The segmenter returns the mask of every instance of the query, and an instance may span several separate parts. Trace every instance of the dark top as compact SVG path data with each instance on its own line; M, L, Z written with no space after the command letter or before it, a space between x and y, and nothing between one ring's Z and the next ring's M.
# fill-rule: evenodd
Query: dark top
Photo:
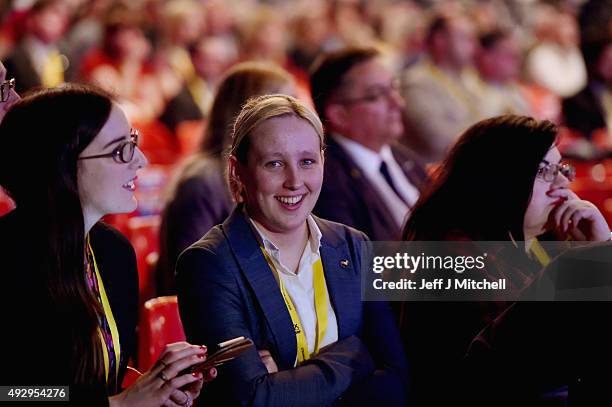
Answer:
M396 325L386 302L361 302L361 245L365 238L363 234L343 225L315 218L322 234L320 250L329 297L337 318L339 339L299 367L294 367L297 351L293 325L276 280L264 257L254 234L243 212L238 207L223 224L215 227L180 256L177 267L177 283L180 311L187 337L191 343L215 344L238 336L251 337L256 346L220 368L217 380L205 387L202 396L205 405L244 406L323 406L336 404L341 397L348 405L371 405L398 406L404 404L407 390L407 368ZM279 373L269 374L257 352L258 348L269 350L279 369Z
M105 386L71 386L71 374L68 360L73 348L65 328L73 324L65 315L61 315L49 296L30 260L32 255L28 249L28 243L33 240L31 233L21 228L18 209L0 219L0 234L4 243L0 248L0 262L3 276L2 315L4 326L0 341L3 352L3 367L0 371L0 385L70 385L70 400L75 405L95 406L108 404L108 396ZM97 223L90 232L91 243L119 332L122 355L119 382L121 384L127 362L135 353L138 298L138 281L134 251L127 239L114 229L102 223Z
M348 154L333 138L329 136L325 156L324 180L320 196L313 212L318 216L353 227L365 233L371 240L390 241L400 239L400 230L386 204L376 188L367 178ZM414 153L402 146L392 145L392 152L395 159L399 164L410 183L421 192L429 179L422 164Z
M157 270L158 295L174 295L176 291L174 277L176 262L181 252L199 239L214 226L222 222L227 217L234 206L224 179L224 164L222 158L204 157L198 155L183 167L169 194L168 200L162 214L162 220L160 232L160 253Z
M584 88L574 96L567 98L562 101L564 124L571 129L578 131L584 138L591 139L592 133L596 130L601 129L606 127L605 114L598 98L594 91L593 83Z
M608 327L612 310L612 243L604 242L566 251L552 262L540 273L539 277L524 293L524 300L539 299L547 302L520 301L516 303L479 334L472 344L468 353L465 374L471 378L464 388L471 405L491 406L544 405L608 406L612 397L609 390L609 369L612 364L612 330ZM557 405L554 400L562 400Z
M43 86L40 76L34 68L34 67L30 57L23 43L19 43L8 57L3 62L7 70L6 79L15 78L16 84L15 91L22 95L29 90Z

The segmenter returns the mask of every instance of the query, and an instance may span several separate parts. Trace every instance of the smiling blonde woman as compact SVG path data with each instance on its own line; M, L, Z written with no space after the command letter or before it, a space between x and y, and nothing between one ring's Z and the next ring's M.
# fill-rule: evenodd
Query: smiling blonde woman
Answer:
M223 224L217 226L183 253L178 261L177 282L181 315L189 340L218 343L238 336L252 337L256 347L220 368L220 380L203 396L209 404L268 406L332 406L340 397L352 405L403 405L406 397L406 364L397 329L388 305L381 302L365 303L360 300L361 243L367 238L362 233L343 225L317 218L311 214L320 192L323 180L324 144L322 125L316 114L297 99L284 95L268 95L249 100L236 119L228 162L229 180L234 199L240 203Z

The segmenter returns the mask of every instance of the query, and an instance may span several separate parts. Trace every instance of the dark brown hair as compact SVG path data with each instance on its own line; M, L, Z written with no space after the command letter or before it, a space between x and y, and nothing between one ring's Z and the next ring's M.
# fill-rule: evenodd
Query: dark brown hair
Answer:
M478 122L463 133L435 174L434 180L416 203L403 230L403 239L408 240L445 240L456 234L474 240L504 241L509 239L509 231L515 240L524 240L523 228L524 216L530 200L536 175L540 162L555 142L558 129L551 121L538 121L527 116L505 115Z
M45 286L50 300L57 312L69 322L64 325L69 328L73 354L69 363L74 374L74 383L90 384L103 382L104 367L100 340L97 334L98 318L102 312L97 299L93 297L86 283L84 219L77 184L77 160L79 155L96 136L107 121L112 108L111 96L96 88L82 85L65 85L60 87L35 91L14 104L0 125L3 147L7 153L0 161L0 183L16 202L20 228L31 236L31 254L34 265L32 278Z

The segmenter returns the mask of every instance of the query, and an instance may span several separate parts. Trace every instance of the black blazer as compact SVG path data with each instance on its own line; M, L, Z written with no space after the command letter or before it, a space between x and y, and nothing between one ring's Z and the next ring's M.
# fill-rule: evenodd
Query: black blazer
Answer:
M395 222L393 216L376 188L366 177L344 149L332 137L328 137L325 155L324 181L320 196L313 212L318 216L353 227L365 233L372 240L390 241L399 239L401 231ZM429 179L421 162L417 159L415 154L403 146L393 144L392 149L394 157L408 179L421 193Z
M95 406L108 404L108 396L105 386L93 387L75 386L71 384L71 372L67 360L73 346L65 329L73 323L58 311L56 304L49 298L48 291L37 276L39 272L32 265L32 254L27 248L39 238L20 223L18 209L0 219L0 236L4 243L0 248L0 260L2 275L2 315L3 327L0 342L3 353L3 367L0 371L0 385L70 385L70 399L73 405ZM119 382L120 386L129 358L135 353L138 298L138 281L134 251L127 239L114 229L99 222L90 231L91 243L119 332L121 348L123 354Z

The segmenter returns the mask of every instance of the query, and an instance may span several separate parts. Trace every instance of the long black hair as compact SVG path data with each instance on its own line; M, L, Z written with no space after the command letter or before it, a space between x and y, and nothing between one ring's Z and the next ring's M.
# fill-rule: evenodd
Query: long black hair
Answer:
M403 231L403 240L444 240L456 235L473 240L507 241L510 235L517 240L524 240L523 228L524 216L531 198L535 178L540 162L555 142L558 129L552 122L536 120L527 116L505 115L478 122L463 133L435 174L433 182L421 196L414 207Z
M20 229L29 237L31 258L35 265L32 278L44 285L49 300L58 313L68 320L73 353L70 362L74 383L100 383L103 379L104 369L101 344L97 335L98 317L102 312L98 302L87 287L85 268L85 235L83 214L77 186L77 158L96 136L107 121L112 108L112 97L99 89L83 85L66 85L58 88L39 90L27 95L13 106L0 125L0 138L5 152L0 162L0 183L16 203Z

